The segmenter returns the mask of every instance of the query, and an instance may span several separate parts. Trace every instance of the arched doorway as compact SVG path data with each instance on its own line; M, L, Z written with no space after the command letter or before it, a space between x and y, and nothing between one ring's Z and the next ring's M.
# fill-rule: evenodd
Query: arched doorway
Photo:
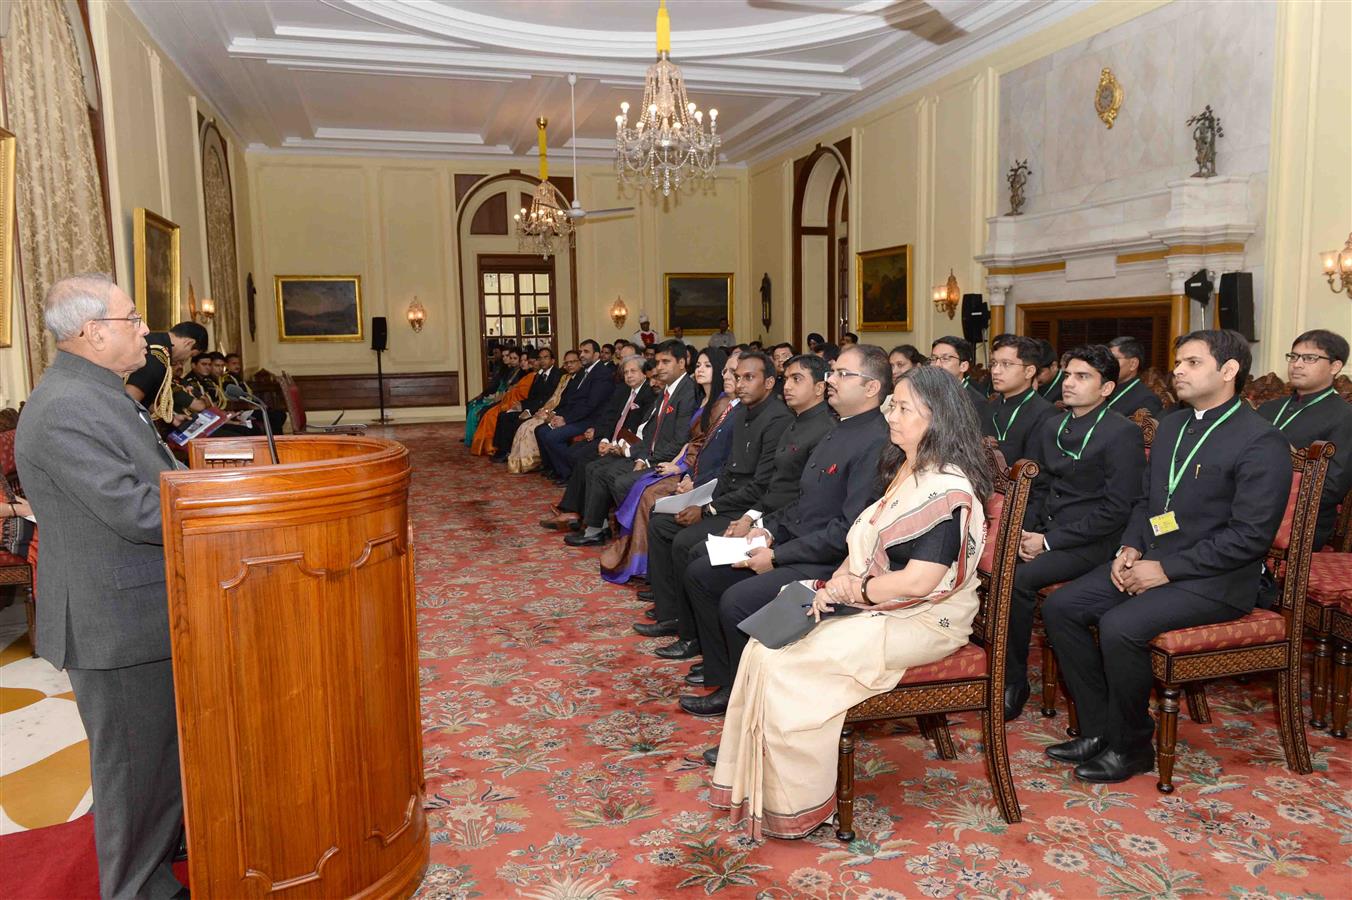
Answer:
M793 344L802 349L804 333L818 332L834 343L849 328L851 289L848 219L850 138L846 138L831 147L818 146L812 153L795 161L792 231Z

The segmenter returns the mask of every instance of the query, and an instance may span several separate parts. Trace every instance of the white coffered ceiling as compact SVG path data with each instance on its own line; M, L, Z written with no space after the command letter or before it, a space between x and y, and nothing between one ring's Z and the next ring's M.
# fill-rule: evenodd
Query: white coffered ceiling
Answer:
M550 148L570 149L568 73L577 73L577 151L580 158L609 159L613 151L614 119L621 101L639 102L645 69L654 60L656 0L129 0L135 12L159 43L252 147L318 153L380 153L520 161L534 153L536 117L550 119ZM718 108L727 162L754 161L941 74L992 48L1088 5L1090 0L670 0L673 60L682 66L691 96L703 109Z

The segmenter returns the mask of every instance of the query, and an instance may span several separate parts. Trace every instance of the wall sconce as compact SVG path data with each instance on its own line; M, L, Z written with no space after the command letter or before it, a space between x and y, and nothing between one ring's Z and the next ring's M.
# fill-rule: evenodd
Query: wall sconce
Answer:
M424 326L427 314L425 308L415 296L408 306L406 314L407 319L410 325L415 332L420 332Z
M216 312L214 300L208 297L204 297L199 301L198 310L200 317L207 322L213 321Z
M1323 267L1330 289L1335 293L1345 292L1352 297L1352 233L1348 239L1341 251L1335 250L1327 251L1321 254Z
M954 272L950 268L950 274L945 283L935 286L933 294L933 300L936 311L946 313L949 318L953 319L961 297L961 291Z
M626 305L618 294L616 299L609 309L609 315L615 327L619 328L623 326L629 313Z

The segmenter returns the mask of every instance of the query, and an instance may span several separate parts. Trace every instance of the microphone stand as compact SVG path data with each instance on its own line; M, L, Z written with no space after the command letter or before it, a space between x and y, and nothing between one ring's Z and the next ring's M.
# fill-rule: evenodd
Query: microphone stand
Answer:
M260 411L265 430L272 462L275 466L280 464L274 436L271 426L267 406L260 398L244 391L235 384L226 386L226 393L227 397L248 403Z

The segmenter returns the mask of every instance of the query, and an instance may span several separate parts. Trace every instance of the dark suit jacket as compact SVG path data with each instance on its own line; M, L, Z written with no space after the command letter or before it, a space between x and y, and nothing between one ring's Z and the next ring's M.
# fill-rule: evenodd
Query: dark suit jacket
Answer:
M765 490L754 504L761 513L768 513L783 508L798 498L801 477L810 455L823 438L836 427L837 421L829 404L825 400L797 416L783 433L775 450L773 475Z
M1163 412L1163 404L1159 397L1138 378L1133 379L1117 386L1108 401L1112 410L1128 418L1140 408L1147 408L1153 418L1159 419Z
M664 413L660 398L649 415L641 442L630 450L630 458L646 460L652 465L673 460L689 440L690 421L699 404L699 389L690 376L685 374L679 381L669 399L667 407L670 411ZM660 426L657 421L660 414L661 418ZM656 425L656 434L652 431Z
M522 409L530 413L538 411L552 396L562 375L562 367L556 364L549 371L547 375L537 371L536 376L526 397L522 402Z
M776 565L809 564L836 565L847 556L846 536L856 517L883 494L877 470L880 456L888 441L888 428L881 411L874 409L839 422L817 445L808 458L799 482L800 492L797 501L765 517L764 526L774 537L774 557Z
M1063 399L1062 386L1064 379L1064 369L1059 369L1051 381L1046 385L1038 389L1039 394L1050 403L1054 405Z
M1123 544L1141 551L1145 559L1158 560L1174 586L1248 612L1254 608L1262 562L1279 526L1288 499L1292 477L1288 445L1283 435L1238 397L1207 412L1199 423L1191 409L1173 411L1160 422L1143 482L1144 488L1123 538ZM1214 431L1184 471L1169 508L1177 513L1178 530L1156 537L1148 520L1164 511L1170 463L1181 434L1177 452L1180 465L1205 431L1236 403L1240 404L1235 413Z
M158 473L177 467L156 434L148 413L126 394L119 375L61 350L31 395L17 428L15 449L19 476L42 532L38 569L37 652L58 668L110 669L169 658L170 645Z
M793 421L793 415L781 399L772 394L752 409L740 404L734 412L736 418L733 425L729 458L722 469L712 502L717 515L738 518L753 506L768 486L774 474L775 453L780 437Z
M1311 405L1311 397L1301 398L1293 394L1283 411L1287 398L1276 399L1262 405L1257 412L1266 420L1273 423L1278 413L1282 411L1282 432L1293 447L1304 448L1319 440L1332 441L1336 446L1335 456L1330 460L1321 498L1315 545L1316 551L1328 543L1336 523L1338 506L1352 487L1352 406L1335 393Z
M645 380L640 386L634 400L634 406L626 412L625 408L630 398L630 389L627 384L611 385L611 393L594 425L596 439L610 439L621 414L625 414L624 430L635 431L648 415L656 398L649 383Z
M595 363L590 371L584 370L573 378L565 389L555 413L563 418L567 424L578 424L590 427L599 415L612 391L613 385L609 377L609 371L603 363Z
M1031 455L1032 436L1036 435L1043 421L1056 411L1055 407L1046 400L1031 387L1027 392L1008 399L998 394L991 397L988 402L978 408L984 435L996 437L1007 464L1012 466L1019 459L1028 458L1037 459ZM1005 438L999 438L1001 429Z
M1050 550L1070 550L1101 563L1115 554L1123 531L1141 493L1145 459L1142 433L1138 425L1109 410L1095 426L1101 407L1077 418L1066 412L1044 418L1030 449L1041 466L1027 508L1024 529L1044 535ZM1066 451L1082 454L1076 461ZM1092 427L1091 441L1083 443Z

